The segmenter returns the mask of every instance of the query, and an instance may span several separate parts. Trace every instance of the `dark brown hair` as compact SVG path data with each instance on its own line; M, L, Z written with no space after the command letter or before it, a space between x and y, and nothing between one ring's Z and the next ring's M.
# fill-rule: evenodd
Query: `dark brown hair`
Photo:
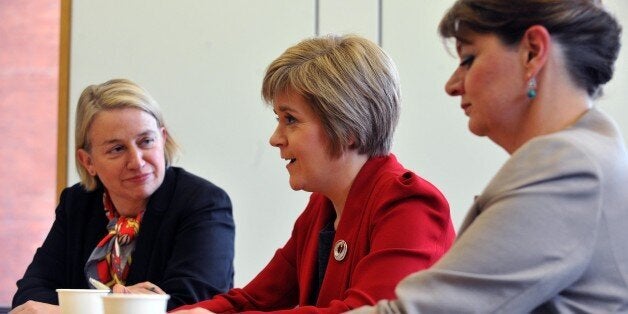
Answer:
M527 29L534 25L542 25L560 45L566 58L567 69L573 81L579 86L587 91L590 96L595 97L600 93L601 86L613 78L614 64L618 56L620 45L621 27L617 21L603 6L599 0L517 0L513 1L495 0L458 0L445 15L439 24L439 32L443 38L459 37L461 33L468 31L479 33L492 33L499 37L505 45L514 45L519 42Z

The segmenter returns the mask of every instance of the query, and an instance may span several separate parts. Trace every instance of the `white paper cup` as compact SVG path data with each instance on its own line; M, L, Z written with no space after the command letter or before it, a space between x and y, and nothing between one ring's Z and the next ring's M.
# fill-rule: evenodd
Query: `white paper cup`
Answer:
M88 313L99 314L103 314L103 307L102 296L107 295L109 290L79 289L56 289L58 296L60 309L62 314L83 314Z
M112 293L114 294L109 294L102 297L104 309L104 314L162 314L166 313L167 305L167 301L170 297L169 295L155 294L122 294Z

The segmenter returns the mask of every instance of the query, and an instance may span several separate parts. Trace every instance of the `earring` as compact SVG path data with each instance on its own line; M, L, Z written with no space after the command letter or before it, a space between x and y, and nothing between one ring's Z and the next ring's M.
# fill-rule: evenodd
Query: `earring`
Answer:
M529 81L528 83L527 96L529 99L533 99L537 96L537 92L536 90L537 86L537 82L535 77L532 77Z

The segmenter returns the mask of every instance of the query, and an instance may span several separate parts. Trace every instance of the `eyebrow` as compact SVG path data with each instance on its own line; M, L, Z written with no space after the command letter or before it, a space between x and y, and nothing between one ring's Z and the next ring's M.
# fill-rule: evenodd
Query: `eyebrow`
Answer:
M277 105L278 110L282 112L294 112L295 110L290 107L286 105ZM276 115L277 114L277 110L273 109L273 111Z
M107 140L100 144L100 146L106 146L112 144L119 143L117 142L122 142L122 140L115 138L113 139ZM147 130L143 132L138 134L136 137L137 138L143 137L149 135L157 134L155 131L151 130Z
M456 36L456 50L459 55L462 48L462 46L469 45L473 44L472 43L472 41L467 38L458 36Z

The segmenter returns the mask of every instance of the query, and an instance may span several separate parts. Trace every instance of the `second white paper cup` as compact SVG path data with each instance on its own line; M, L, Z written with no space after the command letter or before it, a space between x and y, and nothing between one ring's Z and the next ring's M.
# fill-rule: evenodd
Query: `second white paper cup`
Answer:
M114 294L116 293L103 296L104 314L162 314L166 313L167 305L167 301L170 297L169 295L153 294Z

